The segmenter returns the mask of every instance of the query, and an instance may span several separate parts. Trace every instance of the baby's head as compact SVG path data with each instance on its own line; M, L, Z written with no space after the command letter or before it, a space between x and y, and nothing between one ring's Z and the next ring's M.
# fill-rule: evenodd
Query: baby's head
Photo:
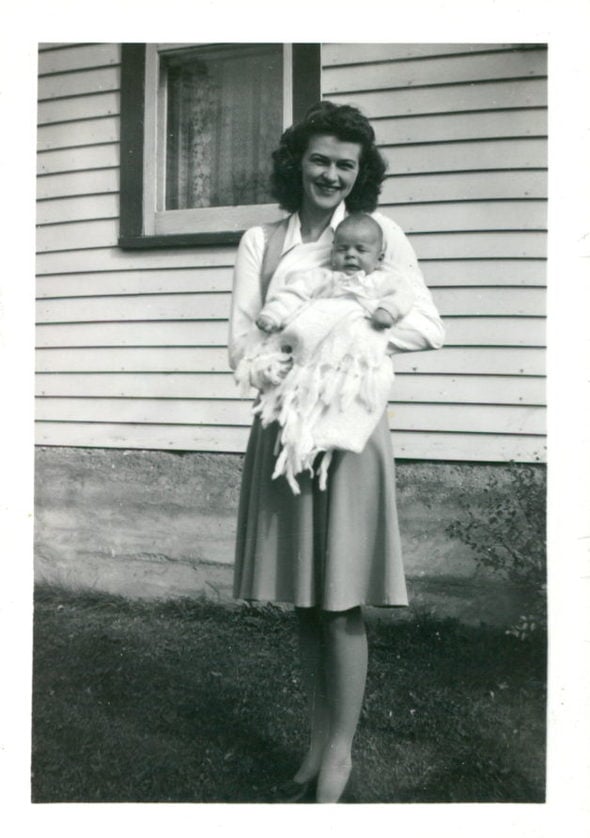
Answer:
M338 226L335 231L331 257L331 265L332 269L351 275L361 270L368 274L376 269L384 256L382 231L380 225L369 215L362 213L355 213L347 216Z

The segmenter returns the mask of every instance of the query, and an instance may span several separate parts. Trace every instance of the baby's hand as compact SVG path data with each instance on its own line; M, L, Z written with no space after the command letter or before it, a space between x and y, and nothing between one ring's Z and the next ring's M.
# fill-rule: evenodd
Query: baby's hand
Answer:
M269 316L261 314L258 317L256 321L256 326L262 331L269 334L280 329L280 326L273 321Z
M394 319L388 311L379 307L373 313L371 319L371 324L375 329L382 330L391 327L394 323Z

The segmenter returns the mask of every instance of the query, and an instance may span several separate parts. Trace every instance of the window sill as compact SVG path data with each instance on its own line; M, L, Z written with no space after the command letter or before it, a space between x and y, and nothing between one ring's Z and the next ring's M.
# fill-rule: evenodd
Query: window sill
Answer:
M238 244L245 230L233 230L222 232L188 233L174 234L167 234L147 236L121 236L118 240L119 247L124 250L169 248L216 245L224 245L233 246Z

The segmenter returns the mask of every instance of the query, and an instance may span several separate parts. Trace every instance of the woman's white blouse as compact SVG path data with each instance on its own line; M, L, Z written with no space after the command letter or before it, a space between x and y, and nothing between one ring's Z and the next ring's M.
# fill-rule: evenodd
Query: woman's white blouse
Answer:
M401 271L412 284L417 300L409 313L389 330L389 344L392 353L441 348L444 340L444 328L422 276L414 251L402 230L395 222L376 211L373 216L380 225L384 235L385 255L382 267ZM243 354L247 337L262 307L260 276L265 246L263 227L253 227L245 232L240 242L235 265L228 344L230 366L235 369ZM342 203L334 212L330 224L316 242L302 243L300 223L297 212L290 216L280 263L271 280L268 290L280 290L289 272L329 266L334 230L347 213Z

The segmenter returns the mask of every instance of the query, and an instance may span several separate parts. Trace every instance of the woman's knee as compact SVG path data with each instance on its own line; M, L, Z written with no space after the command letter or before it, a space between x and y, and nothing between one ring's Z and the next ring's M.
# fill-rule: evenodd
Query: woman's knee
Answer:
M322 625L325 633L330 637L340 637L345 635L356 634L360 631L364 631L364 624L361 606L342 611L322 611L321 614Z

